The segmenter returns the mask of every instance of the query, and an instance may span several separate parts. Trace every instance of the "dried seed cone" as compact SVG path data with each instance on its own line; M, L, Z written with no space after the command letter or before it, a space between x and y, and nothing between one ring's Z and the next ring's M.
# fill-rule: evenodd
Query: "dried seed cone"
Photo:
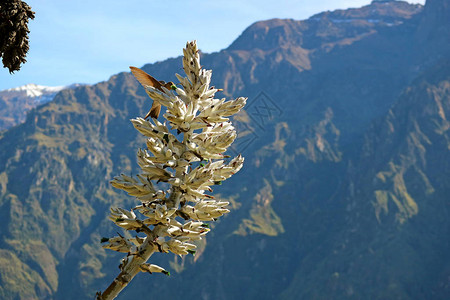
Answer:
M16 0L2 0L0 3L0 54L4 67L8 68L11 73L20 70L20 65L26 62L25 58L29 48L29 35L28 23L29 19L34 19L34 13L29 5L27 5L24 1Z

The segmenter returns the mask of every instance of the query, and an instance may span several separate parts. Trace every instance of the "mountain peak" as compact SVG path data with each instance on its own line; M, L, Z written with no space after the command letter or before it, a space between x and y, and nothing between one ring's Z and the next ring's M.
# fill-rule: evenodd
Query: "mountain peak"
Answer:
M24 121L27 113L30 109L53 100L57 93L64 89L72 89L82 85L80 84L74 84L66 86L46 86L30 83L25 85L0 91L0 131L7 129Z
M279 19L273 19L257 22L248 27L230 46L227 50L247 50L252 49L271 50L291 46L298 46L305 49L314 49L319 48L325 44L334 43L340 40L351 39L357 39L357 36L361 36L375 29L388 26L398 25L411 18L423 10L423 6L419 4L411 4L405 1L385 0L374 0L371 4L358 8L342 9L324 12L311 16L308 20Z
M84 84L73 84L65 86L49 86L39 85L34 83L30 83L25 85L21 86L0 91L0 98L11 98L19 96L23 97L36 98L35 101L40 102L47 102L51 100L56 94L62 90L67 89L73 89Z
M13 88L8 89L0 92L25 92L27 97L39 97L45 94L52 93L56 93L68 87L64 86L56 86L54 87L39 85L32 83L30 83L19 87Z

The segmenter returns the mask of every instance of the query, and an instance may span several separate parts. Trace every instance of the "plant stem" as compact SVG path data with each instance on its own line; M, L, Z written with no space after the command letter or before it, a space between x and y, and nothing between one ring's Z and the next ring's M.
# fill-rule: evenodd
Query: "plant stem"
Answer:
M150 257L153 253L157 251L157 247L148 237L144 242L139 248L139 252L131 256L131 261L125 264L125 265L120 273L113 281L103 293L97 295L96 300L110 300L115 299L118 295L138 273L141 271L140 266L145 263Z

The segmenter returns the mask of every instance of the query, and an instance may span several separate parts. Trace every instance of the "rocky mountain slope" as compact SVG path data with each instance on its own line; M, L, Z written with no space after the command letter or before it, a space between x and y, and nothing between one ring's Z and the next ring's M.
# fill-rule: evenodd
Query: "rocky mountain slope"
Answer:
M240 136L233 151L243 153L247 161L241 172L214 191L232 202L232 213L217 224L197 255L183 259L156 254L154 262L171 268L171 278L139 275L119 298L218 299L446 299L450 296L449 231L450 145L448 116L450 112L450 46L447 2L443 0L429 0L425 7L398 1L376 1L362 8L322 13L303 21L273 19L252 24L228 49L202 56L202 64L213 71L214 85L224 88L224 97L250 96L246 111L236 119ZM143 90L129 73L121 73L100 84L62 91L50 102L30 112L25 122L3 133L0 140L0 215L4 225L0 227L0 299L91 299L97 290L104 289L118 271L119 256L101 249L99 241L117 230L106 218L110 205L131 206L134 200L110 188L108 181L118 173L136 174L135 150L145 144L130 124L128 119L146 114L149 103ZM173 74L179 71L180 59L176 58L143 67L157 78L176 81Z
M64 86L50 87L33 84L27 84L27 85L0 91L0 131L5 130L20 123L24 122L28 111L37 106L51 101L59 91L68 88L74 88L81 85L75 84L68 86Z

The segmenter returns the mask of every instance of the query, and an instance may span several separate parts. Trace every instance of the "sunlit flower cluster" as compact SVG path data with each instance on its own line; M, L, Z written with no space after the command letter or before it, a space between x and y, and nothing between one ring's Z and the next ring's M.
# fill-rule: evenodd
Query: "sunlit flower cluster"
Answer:
M134 274L132 268L137 268L144 272L160 272L168 274L163 268L146 263L146 259L142 259L142 255L148 248L165 253L171 252L177 255L194 254L196 248L195 241L199 240L211 230L206 222L214 221L228 212L228 202L215 199L211 194L213 185L218 185L240 170L245 159L239 155L230 160L224 153L236 138L236 132L228 117L237 113L246 104L246 98L241 97L234 100L215 99L216 88L210 86L212 71L201 68L198 48L195 41L187 43L184 50L183 67L187 77L176 75L180 83L179 87L157 89L151 86L146 87L149 96L167 108L164 117L169 123L162 123L155 119L147 120L139 117L131 121L135 128L147 138L146 149L141 149L136 153L141 172L135 179L123 174L114 178L111 183L114 187L125 191L139 200L140 204L130 210L119 208L111 208L110 219L119 227L139 233L134 239L120 236L102 240L103 247L128 254L121 264L121 274ZM132 262L140 257L139 263Z

